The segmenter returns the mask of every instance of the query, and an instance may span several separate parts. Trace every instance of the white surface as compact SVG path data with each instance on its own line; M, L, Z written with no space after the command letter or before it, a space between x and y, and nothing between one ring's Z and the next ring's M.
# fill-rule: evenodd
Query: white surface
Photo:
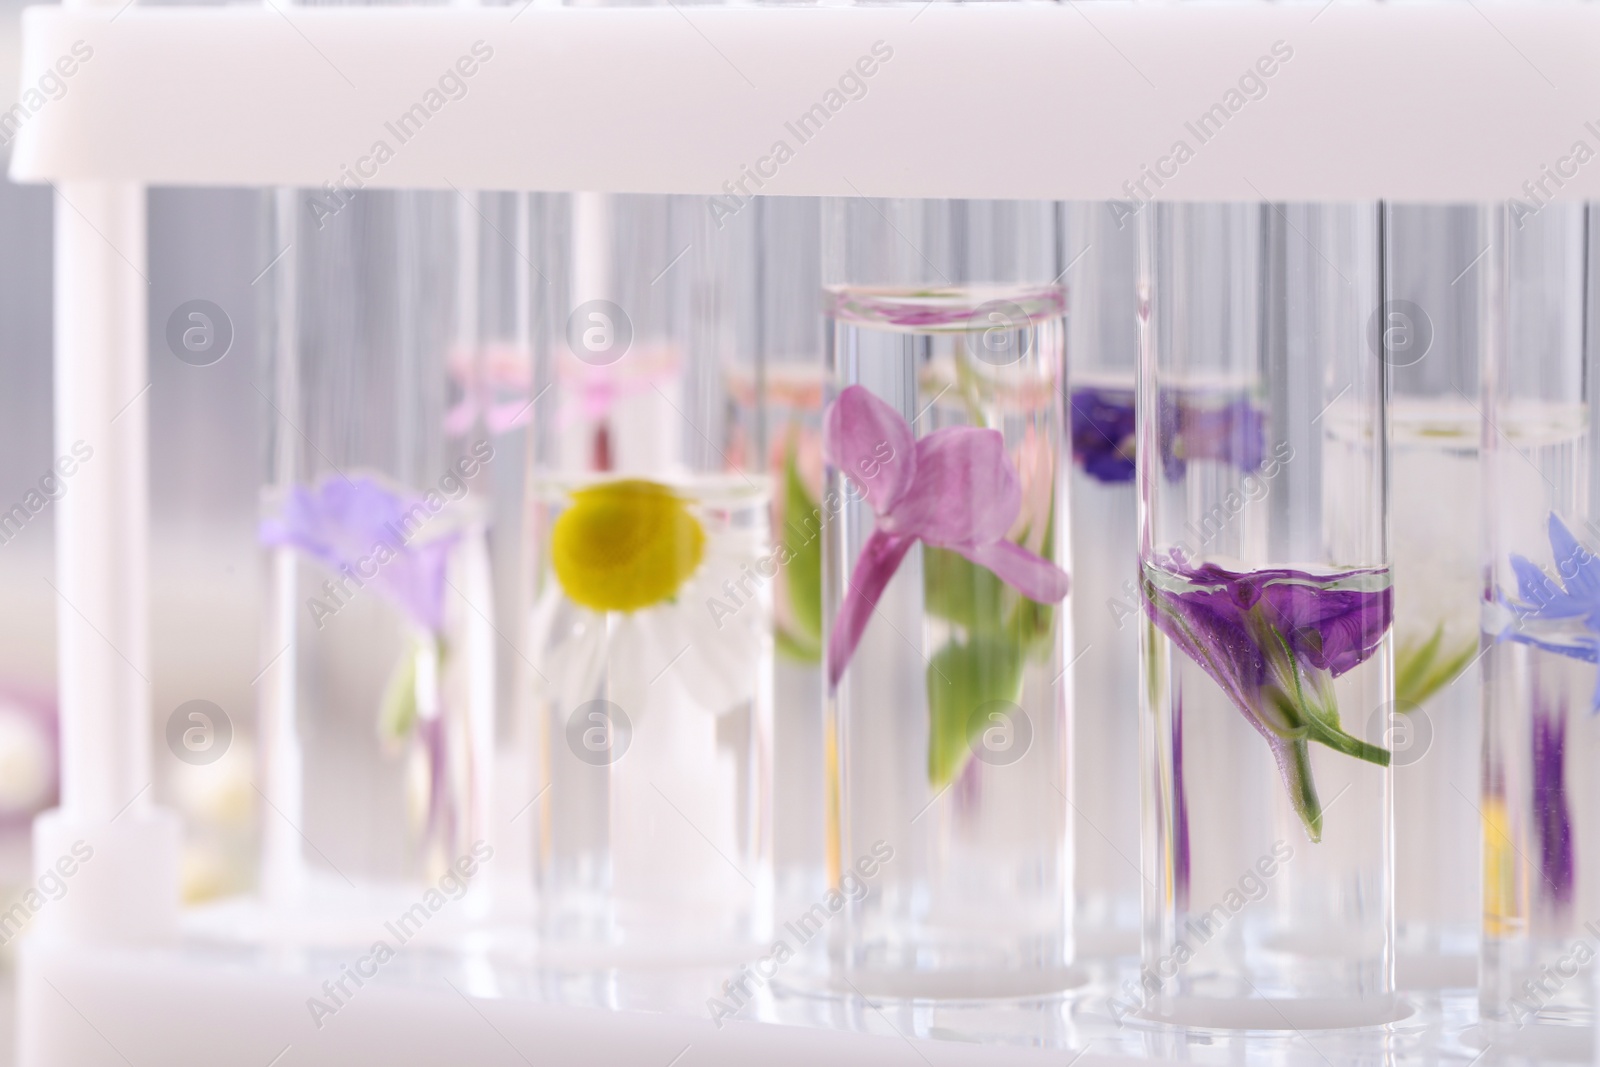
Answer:
M128 1064L161 1064L165 1067L216 1067L221 1064L346 1067L351 1064L417 1067L535 1063L547 1067L607 1065L657 1067L683 1062L700 1067L815 1067L856 1067L901 1062L925 1062L939 1067L1049 1065L1055 1060L1033 1050L988 1048L946 1041L916 1040L911 1049L898 1037L736 1021L716 1027L705 1014L669 1014L568 1005L500 991L492 979L477 981L449 966L444 983L422 988L395 983L346 986L354 993L319 1029L306 1005L324 979L340 975L338 958L245 968L241 959L177 953L72 952L28 945L18 963L21 1067L124 1067ZM1118 1060L1090 1053L1081 1059L1082 1067L1098 1067Z
M916 4L852 7L726 5L629 8L292 7L130 8L119 13L34 7L25 14L24 87L82 39L94 49L63 92L23 124L11 173L20 180L93 178L166 184L323 186L385 140L395 155L364 181L373 186L718 193L784 139L795 152L761 191L781 194L1112 198L1184 139L1195 153L1158 192L1177 199L1500 199L1518 194L1582 140L1600 150L1600 5L1564 0L1541 2L1135 4L1105 0L1090 4ZM787 128L880 40L894 55L803 145ZM480 40L494 55L403 144L386 128ZM1203 145L1187 127L1281 41L1294 55ZM1561 197L1600 196L1600 159L1565 182Z
M250 900L216 907L209 924L231 923L231 944L197 939L205 916L191 913L186 941L163 948L63 948L37 939L24 944L18 971L23 1067L122 1067L126 1065L315 1067L358 1063L402 1067L537 1064L541 1067L751 1067L895 1067L1064 1067L1107 1067L1114 1063L1272 1064L1276 1067L1343 1067L1347 1064L1468 1065L1478 1061L1484 1035L1474 1029L1471 990L1413 1000L1411 1016L1392 1027L1343 1031L1183 1032L1114 1021L1107 1001L1137 979L1132 971L1100 968L1098 983L1069 998L955 1003L865 1001L858 997L785 992L781 984L807 983L805 962L798 958L762 986L738 1018L714 1024L706 1003L735 972L730 969L595 971L545 969L509 943L512 929L457 936L458 949L411 943L350 993L334 1014L314 1019L307 998L327 998L322 985L362 959L359 945L385 933L376 916L350 918L350 933L371 927L365 938L322 941L322 948L260 942L264 917Z

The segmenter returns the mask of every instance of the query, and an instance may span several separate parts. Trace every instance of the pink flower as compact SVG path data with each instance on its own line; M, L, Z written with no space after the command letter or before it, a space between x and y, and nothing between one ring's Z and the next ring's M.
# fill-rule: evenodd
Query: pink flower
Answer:
M1035 552L1045 551L1047 537L1051 534L1053 508L1056 502L1055 483L1056 471L1049 439L1029 424L1016 450L1015 465L1019 475L1021 490L1021 508L1008 534L1009 539Z
M675 382L680 375L683 362L679 350L669 346L640 344L631 349L626 361L609 364L593 364L574 358L560 360L558 368L563 395L560 423L563 428L578 424L607 418L618 404L634 395L645 394Z
M836 687L884 590L915 541L948 549L989 570L1030 599L1046 604L1062 600L1069 590L1069 577L1059 567L1006 538L1021 509L1020 483L999 431L974 427L946 427L917 440L909 424L889 405L859 385L846 388L825 413L826 456L859 488L876 518L875 528L863 546L830 636L827 655L830 687Z
M444 424L446 434L453 437L465 436L480 415L489 434L499 435L529 422L533 405L530 399L531 365L527 350L511 344L491 343L480 352L466 348L458 348L451 352L448 363L449 374L461 389L461 398L446 414Z

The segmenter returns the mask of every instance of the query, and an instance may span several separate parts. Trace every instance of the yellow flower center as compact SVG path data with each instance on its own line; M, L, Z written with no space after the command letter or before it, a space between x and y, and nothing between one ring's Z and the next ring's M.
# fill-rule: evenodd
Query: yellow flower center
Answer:
M556 519L551 536L551 565L564 592L572 601L596 611L636 611L672 598L697 568L703 556L705 533L684 499L662 484L641 480L620 480L573 491L571 505Z

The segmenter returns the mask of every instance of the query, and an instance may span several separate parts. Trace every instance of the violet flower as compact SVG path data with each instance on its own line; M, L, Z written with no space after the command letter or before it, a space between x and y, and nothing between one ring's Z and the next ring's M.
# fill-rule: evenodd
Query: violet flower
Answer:
M1044 604L1060 601L1068 594L1069 578L1059 567L1006 538L1021 508L1020 480L1005 450L1003 436L995 430L966 426L946 427L916 440L910 425L894 409L860 385L852 385L843 391L825 413L824 449L827 457L859 488L875 516L875 525L856 561L850 585L832 626L827 652L830 689L838 684L882 593L912 546L918 541L949 550L990 571L1030 599Z
M258 540L267 547L292 547L360 585L371 583L375 591L402 609L418 627L435 637L441 634L444 622L444 590L448 555L460 535L452 533L418 544L410 540L420 526L438 510L426 500L403 498L367 476L352 479L330 474L313 491L301 486L292 487L279 516L262 521Z
M1132 482L1135 473L1136 415L1134 392L1129 389L1085 387L1073 390L1070 397L1071 439L1073 458L1089 476L1103 483Z
M1548 520L1548 534L1558 577L1554 580L1528 558L1513 554L1509 559L1518 584L1518 598L1501 596L1502 603L1517 615L1518 627L1503 634L1502 638L1591 663L1600 662L1600 559L1590 552L1552 511ZM1578 627L1561 626L1554 635L1544 636L1522 629L1523 622L1563 622L1577 621ZM1593 712L1600 713L1600 676L1591 702Z
M1566 722L1559 712L1544 707L1536 689L1532 719L1531 752L1532 774L1532 813L1539 841L1539 868L1552 900L1566 906L1573 901L1574 884L1573 834L1565 779Z
M1226 462L1245 472L1259 468L1265 457L1265 427L1263 413L1247 398L1241 397L1220 406L1207 401L1204 392L1174 389L1162 391L1159 401L1159 438L1162 442L1163 473L1170 482L1184 477L1189 460L1210 460Z
M1160 408L1163 473L1172 482L1183 477L1191 460L1211 460L1227 463L1245 472L1259 468L1265 457L1265 427L1263 415L1246 397L1218 405L1208 391L1193 389L1163 389L1159 401ZM1134 391L1118 387L1081 387L1071 392L1071 439L1074 459L1088 475L1106 484L1133 480L1136 449L1136 409Z
M1310 775L1309 742L1315 742L1367 761L1387 766L1391 753L1348 734L1341 726L1331 681L1365 661L1377 650L1392 621L1392 597L1387 570L1371 569L1320 576L1285 568L1236 573L1210 563L1191 568L1178 550L1144 564L1143 590L1146 610L1154 625L1209 675L1268 743L1293 804L1313 842L1321 839L1322 809Z

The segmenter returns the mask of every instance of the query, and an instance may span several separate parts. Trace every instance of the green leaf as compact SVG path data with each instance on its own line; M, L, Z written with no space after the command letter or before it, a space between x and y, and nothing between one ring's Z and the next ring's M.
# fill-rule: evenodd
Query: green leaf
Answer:
M981 732L987 720L981 712L987 704L997 701L1016 702L1020 692L1024 657L1015 642L1002 637L975 636L966 641L952 641L941 648L930 661L926 674L930 717L928 763L929 783L938 790L957 778L971 756L971 740Z
M1414 647L1409 643L1402 646L1396 653L1396 700L1405 699L1402 694L1416 692L1429 672L1443 640L1443 624L1441 623L1420 647Z
M821 661L821 647L819 642L810 642L781 628L774 627L774 647L778 654L792 660L805 663L815 663Z
M1414 710L1460 675L1472 661L1478 651L1476 643L1471 641L1464 642L1447 658L1440 658L1444 635L1444 626L1441 622L1426 642L1419 646L1403 644L1396 654L1396 707L1403 712Z
M798 471L797 458L797 437L792 434L785 450L784 471L785 499L784 506L785 524L782 532L790 610L795 629L792 635L797 648L814 647L816 651L808 656L796 657L813 661L820 658L822 627L821 526L821 509L809 493Z
M971 562L954 551L923 545L923 564L925 610L930 614L962 627L970 634L998 635L1005 629L1004 612L1006 586L990 569Z
M1042 652L1048 649L1053 630L1055 606L1041 603L1019 595L1017 605L1006 630L1028 653Z
M1035 602L1004 583L994 572L950 550L923 545L924 611L960 628L964 635L944 645L930 661L927 678L930 725L928 767L930 784L938 790L960 775L971 755L971 742L988 723L983 706L996 701L1015 702L1019 695L1024 662L1031 653L1048 653L1054 629L1055 606ZM1043 541L1048 556L1054 532L1048 526Z
M400 741L409 736L417 720L416 672L417 650L415 646L410 646L391 674L386 686L380 709L379 732L383 740Z
M1017 594L1018 603L1009 623L1011 632L1031 652L1046 651L1053 632L1055 605L1041 603ZM1041 544L1040 554L1046 559L1053 559L1054 523L1055 515L1053 503L1055 493L1052 488L1052 506L1047 510L1048 518ZM1029 533L1025 530L1018 543L1025 543Z

